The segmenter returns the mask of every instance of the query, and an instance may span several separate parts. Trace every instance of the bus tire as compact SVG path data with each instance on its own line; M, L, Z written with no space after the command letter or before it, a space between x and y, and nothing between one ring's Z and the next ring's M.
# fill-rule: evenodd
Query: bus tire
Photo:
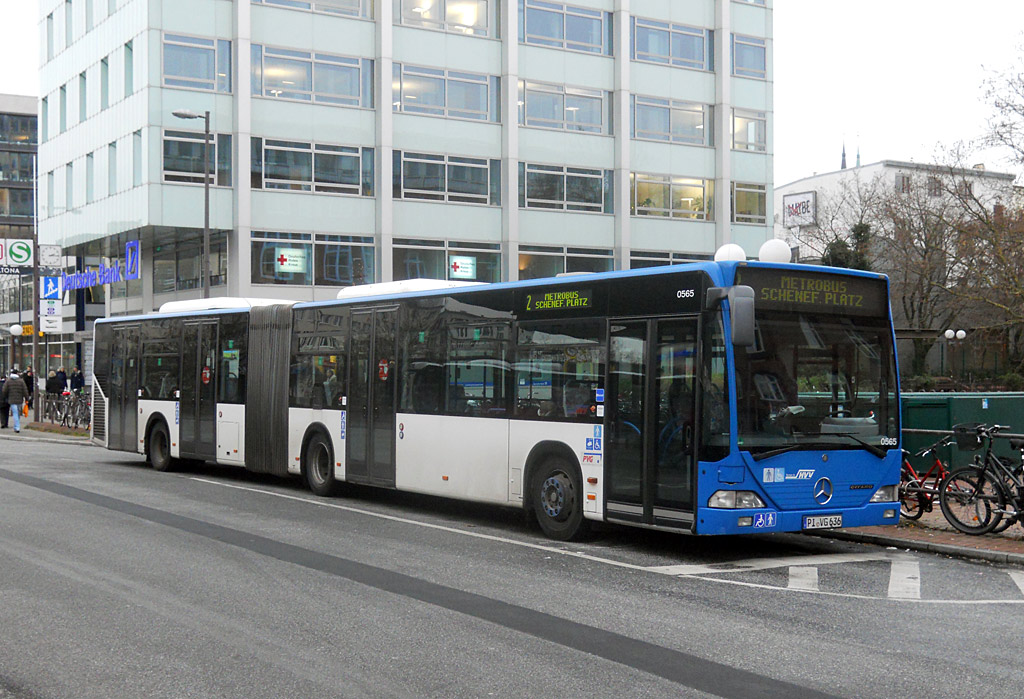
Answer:
M171 456L169 435L166 425L161 421L157 421L150 428L147 439L147 452L149 462L154 470L164 472L172 470L175 465L176 460Z
M589 523L583 516L583 493L578 471L565 457L555 456L548 456L535 471L530 490L533 510L539 525L546 536L555 540L566 541L578 540L585 537L589 532Z
M327 498L336 492L336 483L333 473L333 455L330 443L325 435L318 431L312 434L306 444L303 454L303 470L310 489L314 494Z

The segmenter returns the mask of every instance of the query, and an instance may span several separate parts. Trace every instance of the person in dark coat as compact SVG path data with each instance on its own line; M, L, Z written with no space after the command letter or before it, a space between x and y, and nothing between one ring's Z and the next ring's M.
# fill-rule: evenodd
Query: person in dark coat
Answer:
M68 388L68 379L64 366L60 366L56 373L56 378L58 379L60 386L59 392L62 393Z
M69 383L71 391L74 392L84 389L85 383L84 374L80 371L78 367L73 367L72 372L69 378Z
M58 395L62 394L64 390L64 386L56 372L50 371L45 384L45 393L52 395Z
M15 432L20 432L20 425L22 405L29 394L26 382L16 373L12 371L8 379L0 391L0 395L10 406L10 410L14 417L14 426Z
M27 389L26 402L30 410L33 406L33 403L36 386L36 378L32 368L28 367L23 374L19 375L25 384Z
M7 376L0 375L0 402L0 429L7 429L8 426L10 406L7 402L6 395L3 391L3 387L7 380Z

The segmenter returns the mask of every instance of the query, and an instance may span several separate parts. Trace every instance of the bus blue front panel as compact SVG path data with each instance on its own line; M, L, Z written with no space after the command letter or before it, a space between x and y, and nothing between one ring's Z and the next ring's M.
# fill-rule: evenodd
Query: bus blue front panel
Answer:
M699 472L696 523L696 534L738 534L897 524L899 517L899 502L869 502L880 487L898 484L901 462L900 450L890 450L884 460L859 450L820 451L794 451L755 461L745 451L716 463L701 463ZM719 490L753 492L764 502L765 507L736 509L708 507L709 500Z

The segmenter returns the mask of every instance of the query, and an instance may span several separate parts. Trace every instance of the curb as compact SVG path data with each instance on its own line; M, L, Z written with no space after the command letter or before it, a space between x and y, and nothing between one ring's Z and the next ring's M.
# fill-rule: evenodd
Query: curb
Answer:
M24 430L19 434L4 434L0 433L0 440L9 441L24 441L40 443L50 443L70 445L95 446L88 437L60 437L56 436L44 437L25 434L28 430ZM40 432L37 434L48 434L50 433Z
M968 559L979 560L995 563L1024 566L1024 554L1003 552L922 541L847 531L828 531L813 535L822 537L882 546L889 546L945 555Z

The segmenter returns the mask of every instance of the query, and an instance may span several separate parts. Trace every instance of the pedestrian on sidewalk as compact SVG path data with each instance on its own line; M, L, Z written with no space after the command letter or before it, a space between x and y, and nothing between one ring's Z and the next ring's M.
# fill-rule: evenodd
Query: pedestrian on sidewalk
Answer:
M16 433L20 433L21 412L23 403L30 393L25 382L16 372L12 370L10 376L0 391L3 401L9 404L12 413L14 417L14 428Z
M84 389L85 383L84 375L76 365L72 370L69 380L70 390L73 392L77 392Z
M59 393L62 393L67 390L68 386L68 379L67 375L65 371L65 367L61 366L57 371L55 375L58 380L59 384Z
M20 376L25 384L27 390L26 403L29 409L32 410L36 388L36 378L33 370L30 365Z
M3 391L3 387L6 383L7 377L0 374L0 402L0 429L7 429L8 427L10 406L7 402L6 394Z

